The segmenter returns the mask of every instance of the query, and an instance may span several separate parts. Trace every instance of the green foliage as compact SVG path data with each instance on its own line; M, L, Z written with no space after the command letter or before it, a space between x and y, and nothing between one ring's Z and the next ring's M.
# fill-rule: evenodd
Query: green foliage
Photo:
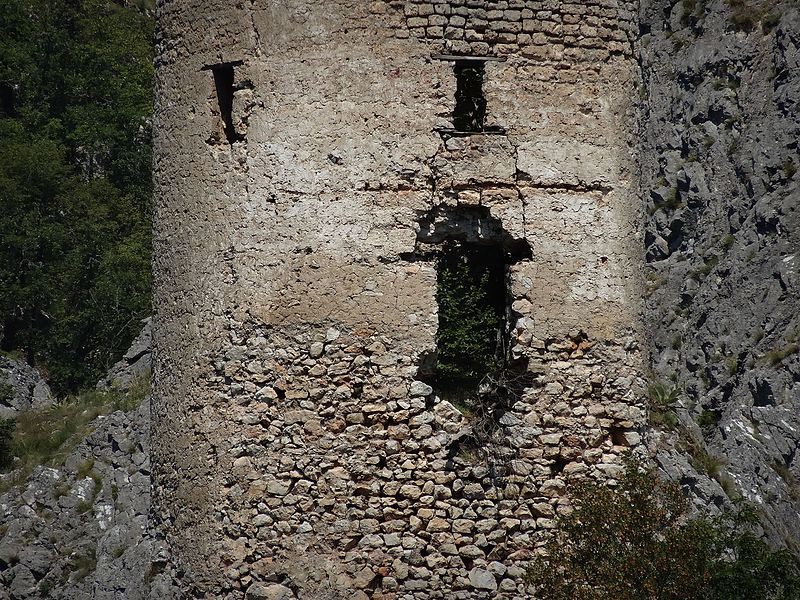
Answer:
M15 395L15 391L14 386L7 382L2 382L0 385L0 402L7 402L11 400Z
M788 357L800 352L800 346L796 343L789 343L779 348L776 348L766 353L765 358L771 365L776 366L783 362Z
M765 15L761 20L762 31L766 34L770 33L780 22L781 18L781 14L776 12L772 12Z
M667 278L659 275L654 271L651 270L646 272L645 296L649 298L662 286L667 282Z
M704 409L701 413L697 419L697 424L703 429L712 429L716 428L719 424L721 416L718 412Z
M698 281L704 280L714 269L720 263L720 257L714 255L703 259L703 265L695 269L689 273L689 276Z
M720 241L720 245L724 253L729 252L735 242L735 237L731 234L726 234Z
M683 203L677 187L671 187L664 195L664 196L657 201L655 201L650 213L653 214L659 210L672 211L676 210L681 207Z
M91 473L95 463L94 459L90 458L82 462L78 467L76 474L77 479L83 479L87 477Z
M504 294L503 273L493 270L492 265L480 260L480 249L473 249L451 243L446 245L439 259L437 290L437 300L439 312L439 327L437 339L437 376L438 384L442 390L475 390L484 376L497 370L503 359L498 354L499 342L503 320Z
M795 488L796 484L794 476L788 466L784 463L780 461L776 460L771 465L775 471L787 485L791 488Z
M714 522L714 553L710 567L710 583L706 586L707 600L793 600L800 597L800 570L796 556L785 550L774 551L759 537L754 533L758 524L756 513L751 507L740 505L736 511L725 514Z
M615 488L594 484L585 484L573 489L574 512L559 519L557 532L546 546L546 555L535 559L528 573L529 582L535 586L537 599L545 600L788 600L800 594L800 572L795 558L786 551L774 552L751 531L756 522L751 510L741 509L715 520L688 518L690 505L677 484L666 483L631 460L626 466L625 472Z
M46 372L53 388L62 393L92 382L122 353L138 330L140 318L149 312L150 200L150 116L152 109L152 18L107 0L81 0L66 3L53 0L8 0L0 14L0 205L0 316L4 350L20 349Z
M722 457L709 453L707 450L703 449L691 456L690 463L698 472L703 473L719 481L722 479L722 470L727 465L727 461Z
M669 387L661 381L651 381L647 388L647 394L649 401L649 420L651 425L671 430L676 428L678 424L678 418L675 408L680 392L679 388L676 386Z
M681 23L683 26L687 26L691 25L693 20L701 20L705 17L707 9L707 0L683 0L683 13L681 19Z
M776 0L763 0L759 1L747 0L726 0L731 10L730 20L732 27L736 31L752 32L760 22L761 23L764 33L768 33L780 20L780 13L770 13L771 9L778 4Z
M92 548L86 549L84 553L76 553L71 558L70 568L75 573L76 579L80 580L83 579L95 570L97 565L96 550L93 546ZM75 508L83 508L79 506Z

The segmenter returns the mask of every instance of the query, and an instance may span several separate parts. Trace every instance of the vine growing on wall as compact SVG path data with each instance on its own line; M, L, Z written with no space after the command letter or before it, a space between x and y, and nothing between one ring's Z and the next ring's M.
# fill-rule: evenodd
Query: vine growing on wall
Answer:
M444 244L438 259L437 299L439 312L439 327L437 341L437 385L442 394L463 397L475 392L482 379L488 375L495 375L502 368L504 360L503 334L506 299L502 255L489 246L478 246L449 241Z

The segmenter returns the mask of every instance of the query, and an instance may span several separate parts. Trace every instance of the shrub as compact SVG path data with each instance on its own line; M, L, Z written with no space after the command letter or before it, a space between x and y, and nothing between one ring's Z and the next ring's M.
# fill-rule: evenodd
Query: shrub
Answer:
M652 381L647 388L647 393L649 401L649 418L651 425L663 427L667 429L674 429L678 423L678 418L674 408L681 390L676 386L669 387L660 381Z
M703 265L695 269L688 274L697 281L701 281L712 272L715 267L719 264L720 259L717 255L713 255L703 259Z
M721 481L723 468L727 465L727 461L723 458L714 454L710 453L704 448L700 448L693 455L690 460L690 464L700 473L704 473L718 481Z
M536 597L542 600L788 600L800 597L800 573L796 559L786 551L773 551L751 531L755 524L754 512L744 507L717 519L689 518L689 503L677 484L666 483L634 461L629 461L617 486L613 488L593 483L581 485L573 489L572 499L576 508L571 514L559 518L557 532L545 546L545 555L535 559L527 574L528 580L536 589Z
M796 343L790 343L778 348L774 349L766 353L765 358L771 365L776 366L784 361L788 357L800 352L800 346Z
M779 23L781 19L781 14L776 12L771 12L773 13L766 14L761 20L762 31L766 34L772 31Z
M658 210L672 211L676 210L682 206L682 200L677 187L672 187L661 197L660 197L655 201L650 213L655 214Z
M772 7L777 4L776 0L762 0L758 1L744 0L726 0L731 10L730 21L735 31L752 32L760 22L763 33L766 34L776 27L781 18L780 12L770 12Z
M717 427L721 419L720 413L716 411L704 409L699 416L696 421L699 427L703 429L712 429Z
M83 553L75 553L71 558L70 568L75 573L76 579L80 580L83 579L95 570L97 565L96 548L89 548Z
M731 10L730 21L735 31L742 31L749 32L753 30L761 17L761 15L751 3L745 0L727 0Z
M735 242L735 237L731 234L727 234L721 239L720 244L724 253L726 253L731 249Z
M0 385L0 402L7 402L14 398L15 392L13 385L7 382L2 382Z

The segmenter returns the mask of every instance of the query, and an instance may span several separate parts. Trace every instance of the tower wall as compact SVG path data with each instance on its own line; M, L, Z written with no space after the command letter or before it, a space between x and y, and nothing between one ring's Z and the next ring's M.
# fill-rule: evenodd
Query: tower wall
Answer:
M569 479L614 477L622 453L639 445L644 413L639 403L641 242L632 145L636 66L630 50L636 3L613 0L592 2L451 0L447 2L317 0L233 3L169 0L159 6L156 177L153 466L155 519L170 556L168 571L187 597L260 598L271 583L286 585L300 598L523 598L525 565L559 513L569 509L564 487ZM436 264L420 247L440 235L484 237L487 223L501 226L503 238L530 250L507 266L509 355L522 369L514 374L523 384L476 436L476 419L439 398L425 369L437 347ZM455 57L482 58L486 115L482 133L454 131Z

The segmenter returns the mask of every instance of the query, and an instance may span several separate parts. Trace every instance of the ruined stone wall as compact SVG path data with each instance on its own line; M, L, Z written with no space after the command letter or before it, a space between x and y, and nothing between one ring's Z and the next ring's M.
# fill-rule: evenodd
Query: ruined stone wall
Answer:
M157 102L153 448L154 520L170 556L158 581L172 579L181 597L262 598L283 592L302 598L519 598L525 595L522 575L531 552L567 505L563 492L569 478L614 476L621 453L640 444L640 234L631 149L636 72L629 41L633 18L632 2L398 2L333 0L230 3L174 0L160 4ZM487 423L440 399L427 366L437 344L436 265L424 249L448 237L501 244L507 253L523 248L507 265L509 354L519 384ZM457 83L452 54L483 58L486 118L481 131L458 131L453 119Z
M631 45L637 33L636 22L637 2L624 0L575 2L514 0L494 2L477 0L467 1L434 2L423 0L414 0L408 2L391 4L402 7L406 27L398 26L394 34L400 38L411 36L427 40L452 52L466 55L519 54L527 58L541 60L564 60L585 63L608 60L610 56L631 55Z

